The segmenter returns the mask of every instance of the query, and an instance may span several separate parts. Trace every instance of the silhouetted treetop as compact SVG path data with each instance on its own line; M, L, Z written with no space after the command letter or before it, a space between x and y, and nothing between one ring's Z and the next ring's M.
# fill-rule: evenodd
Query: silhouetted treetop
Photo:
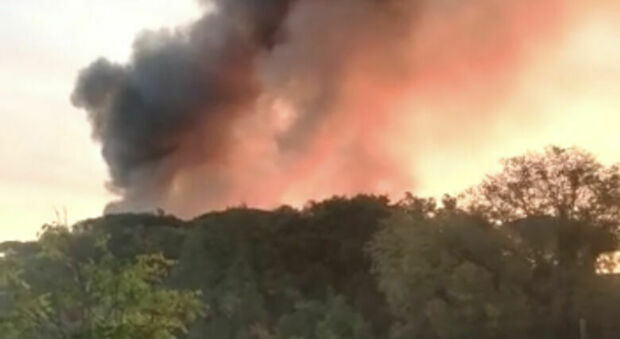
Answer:
M503 160L503 170L498 174L490 175L478 186L468 192L467 199L471 208L483 213L496 222L506 222L533 216L548 216L557 217L563 220L572 220L609 228L617 228L620 220L620 172L618 166L605 166L598 162L593 155L577 148L565 148L550 146L540 153L532 153Z

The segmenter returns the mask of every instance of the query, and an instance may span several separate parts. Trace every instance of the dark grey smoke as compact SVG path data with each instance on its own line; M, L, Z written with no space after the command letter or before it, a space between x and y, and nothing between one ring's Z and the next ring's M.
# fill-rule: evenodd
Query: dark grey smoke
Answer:
M458 130L439 131L433 147L456 136L481 138L480 123L486 108L504 95L502 79L510 79L520 61L522 48L547 27L548 19L566 0L525 0L521 1L469 0L200 0L208 9L201 19L185 28L143 33L135 40L132 57L128 64L116 64L100 58L80 73L72 97L73 104L87 111L93 128L93 137L102 144L102 153L110 172L109 188L121 196L121 200L108 206L108 211L165 209L184 216L241 203L266 206L282 203L296 203L333 194L350 194L362 191L399 194L415 185L412 163L416 154L412 142L416 128L409 116L432 111L432 105L459 108L442 114L441 120L450 121ZM399 102L414 96L421 106L398 107ZM538 11L541 1L546 4L545 11Z
M261 90L256 78L255 67L257 56L272 48L284 34L280 29L292 0L216 0L216 13L206 14L201 20L185 30L150 32L144 33L135 40L132 61L127 65L115 64L105 59L99 59L81 72L72 96L73 105L87 110L93 129L93 137L101 142L103 156L109 167L112 187L126 195L134 195L138 199L158 199L154 197L141 196L145 190L155 190L166 183L169 169L161 169L162 161L182 147L183 137L199 126L207 144L195 145L203 154L199 161L208 161L225 151L230 126L240 114L248 114Z

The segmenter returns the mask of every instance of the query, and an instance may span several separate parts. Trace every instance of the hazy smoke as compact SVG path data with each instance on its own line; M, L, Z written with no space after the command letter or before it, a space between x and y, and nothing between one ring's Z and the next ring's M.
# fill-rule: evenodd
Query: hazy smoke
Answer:
M364 191L395 193L415 187L415 134L424 128L424 119L440 110L459 130L437 130L437 147L452 138L484 133L483 122L492 118L493 105L510 89L512 78L526 54L561 25L564 6L561 0L391 0L202 0L215 6L190 27L144 33L135 40L133 57L126 66L99 59L80 73L71 101L87 111L93 127L93 137L102 143L102 154L110 169L110 188L122 195L122 200L109 206L110 211L162 208L184 215L241 203L264 206L282 203L295 203L332 194L346 194Z

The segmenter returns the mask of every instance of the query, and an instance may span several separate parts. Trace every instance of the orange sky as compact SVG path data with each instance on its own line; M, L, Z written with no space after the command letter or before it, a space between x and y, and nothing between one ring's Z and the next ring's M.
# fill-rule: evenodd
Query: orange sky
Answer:
M89 140L90 131L84 114L71 107L68 97L78 70L101 54L120 61L127 57L133 35L142 28L177 25L196 17L198 12L192 1L109 1L105 7L78 0L60 0L51 5L45 1L27 0L0 14L0 40L9 52L0 54L0 211L0 239L30 239L42 223L54 220L54 209L66 209L70 221L98 215L112 195L105 190L106 171L97 146ZM496 117L483 133L477 133L474 121L459 120L459 124L439 118L459 114L462 107L445 103L440 98L425 105L423 96L414 91L396 106L404 112L414 109L418 112L413 118L403 119L396 128L406 129L409 140L394 142L393 152L411 160L411 172L415 172L415 192L425 195L438 195L445 192L455 193L479 181L484 174L497 169L499 158L539 149L547 144L576 145L595 153L604 163L620 160L620 19L620 6L610 1L593 1L586 7L576 9L564 34L544 48L534 49L511 89L488 114ZM466 129L471 131L466 138L450 138L452 129ZM114 20L114 30L102 30L99 23ZM140 18L138 9L146 6L150 9ZM93 42L88 36L99 36Z
M427 161L412 165L418 169L421 191L432 195L447 191L458 191L480 180L484 173L498 169L497 159L522 153L527 150L536 150L550 143L567 146L576 145L592 152L602 161L609 163L620 161L620 140L619 136L620 120L620 7L601 2L601 6L577 13L564 37L548 48L537 51L518 78L517 85L498 107L493 108L501 119L495 123L490 136L484 136L482 141L475 138L455 141L445 152L435 153L432 146L433 127L420 130L415 142L431 142L420 156ZM430 120L424 123L425 127L436 125L439 130L447 122ZM456 159L458 165L456 169L453 165Z

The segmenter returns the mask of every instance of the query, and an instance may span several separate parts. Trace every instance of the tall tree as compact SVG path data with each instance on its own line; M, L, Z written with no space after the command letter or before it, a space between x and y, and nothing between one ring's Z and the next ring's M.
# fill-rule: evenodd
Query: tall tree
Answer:
M369 244L368 249L373 258L374 270L378 276L379 287L385 294L398 323L393 332L397 338L450 339L465 339L524 338L528 331L529 317L527 310L527 297L522 287L528 279L527 264L517 253L506 237L483 218L456 209L447 201L448 208L435 209L434 202L427 200L411 199L404 208L385 221L383 227Z
M577 336L579 319L588 317L584 310L585 295L591 295L587 290L598 279L595 274L597 257L606 252L615 251L618 247L618 233L620 225L620 172L617 166L603 166L591 154L575 148L563 148L550 146L542 153L531 153L505 160L503 169L500 173L489 176L481 184L470 191L466 197L470 209L484 215L493 222L512 232L512 237L520 246L534 272L532 285L536 294L535 317L545 323L539 327L544 328L550 319L553 323L553 332L556 337L569 338Z
M471 207L484 213L496 222L508 222L528 217L547 216L556 217L562 220L571 220L610 230L617 230L620 225L620 172L618 166L605 166L595 160L593 155L579 149L550 146L544 152L527 154L503 160L503 170L497 174L487 176L483 183L471 190L467 196Z

